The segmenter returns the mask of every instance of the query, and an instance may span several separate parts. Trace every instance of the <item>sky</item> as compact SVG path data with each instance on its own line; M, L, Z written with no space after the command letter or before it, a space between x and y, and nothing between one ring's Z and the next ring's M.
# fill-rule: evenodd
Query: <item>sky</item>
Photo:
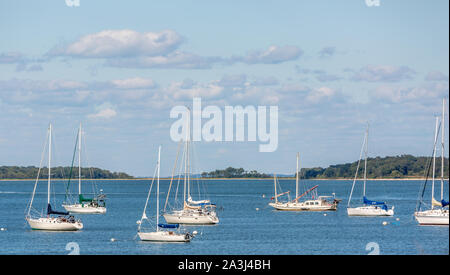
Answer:
M85 136L85 165L129 173L134 176L152 176L155 165L158 145L162 146L161 175L169 175L176 157L177 143L170 138L170 127L177 120L169 117L174 106L192 106L194 97L201 98L202 107L216 106L224 110L225 106L278 106L278 148L273 152L259 152L260 141L226 142L195 142L197 172L236 167L268 173L294 174L296 153L300 153L300 167L321 167L358 160L367 121L370 125L369 140L369 157L409 154L426 157L431 154L436 116L441 116L443 97L447 101L445 129L448 130L449 52L449 2L445 0L380 0L378 6L368 5L365 0L279 0L213 1L209 0L127 1L79 0L79 6L65 0L13 1L0 0L0 165L39 166L48 124L52 123L54 131L54 165L70 165L78 127L82 122ZM449 147L447 134L445 156Z

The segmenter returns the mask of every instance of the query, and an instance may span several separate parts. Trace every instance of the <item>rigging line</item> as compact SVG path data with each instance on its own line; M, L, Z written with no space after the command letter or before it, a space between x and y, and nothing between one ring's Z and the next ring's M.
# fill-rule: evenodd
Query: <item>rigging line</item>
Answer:
M199 166L199 161L197 153L196 148L193 141L191 141L191 146L192 162L195 164L191 166L192 171L191 169L192 174L199 174L198 170L197 170L200 165ZM202 197L202 193L200 189L201 188L203 188L204 194L205 195L206 195L205 190L205 186L200 178L196 177L197 178L193 178L193 182L196 182L197 187L197 191L199 200L205 199Z
M93 167L90 167L89 162L86 146L86 134L83 130L82 132L81 139L81 150L83 154L81 157L85 160L84 163L85 161L86 168L83 169L80 167L81 171L81 175L85 174L83 175L85 179L90 181L92 190L94 197L98 192L96 182L94 179L94 172ZM80 166L81 166L81 160L80 162Z
M424 205L423 198L428 180L430 171L432 165L433 157L430 157L428 163L427 168L425 172L425 180L422 186L423 187L421 192L419 188L419 194L417 203L416 207L416 211L420 211L422 203ZM436 149L437 138L436 137L439 133L440 129L440 125L439 123L437 134L435 134L435 139L432 152L431 156L432 155L433 156Z
M365 134L365 136L361 150L360 155L357 166L355 176L353 182L351 191L347 206L350 207L350 204L351 200L355 185L356 182L359 169L362 156L363 151L365 146L367 134Z
M88 154L85 152L87 152L86 147L86 142L85 135L84 135L81 137L85 139L82 140L82 150L84 154L83 157L83 159L85 159L86 166L90 177L91 186L94 197L95 196L99 193L97 187L96 181L94 179L94 169L89 164ZM85 177L87 180L86 174ZM86 172L86 169L85 170Z
M66 187L65 201L67 200L69 191L70 183L72 175L74 162L76 154L77 147L78 143L79 132L77 132L76 140L75 145L75 149L74 149L72 161L70 170L69 175L68 181Z
M173 182L174 176L176 169L179 156L180 148L182 144L182 143L180 140L177 151L176 158L173 169L172 168L172 173L171 178L165 203L163 213L164 211L165 213L168 202L170 194L171 188Z
M179 170L178 175L178 179L176 191L174 199L176 205L177 202L178 194L179 187L182 180L182 178L183 172L182 174L184 158L186 157L185 150L183 150L183 153L180 160ZM184 142L184 140L180 140L181 146ZM180 145L180 150L181 152L181 147Z
M32 197L29 204L27 208L28 209L28 213L27 216L30 216L31 209L35 194L36 189L39 179L45 154L47 145L48 143L48 133L47 136L45 140L43 150L41 156L40 166L39 167L37 176L33 190L32 195Z
M158 167L157 169L156 167L153 175L152 180L148 193L146 201L143 212L141 219L141 222L146 216L146 210L150 196L153 185L155 178Z

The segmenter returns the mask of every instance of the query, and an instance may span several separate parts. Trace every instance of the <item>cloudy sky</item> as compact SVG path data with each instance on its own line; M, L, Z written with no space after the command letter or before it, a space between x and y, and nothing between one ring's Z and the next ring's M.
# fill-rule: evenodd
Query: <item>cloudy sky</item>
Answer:
M295 152L301 152L301 167L325 166L358 160L366 123L370 122L369 156L380 156L407 154L429 155L432 145L435 115L441 115L442 98L449 96L449 2L445 0L380 0L380 5L369 7L364 0L305 0L185 1L93 1L81 0L78 7L67 5L65 0L15 1L0 0L0 165L38 166L48 124L54 124L55 148L55 165L70 165L78 125L81 121L85 127L87 164L139 176L152 176L158 145L162 145L162 175L170 175L178 146L170 137L170 126L176 121L169 116L171 108L180 105L192 106L192 97L201 97L203 106L279 106L278 150L271 153L259 153L259 142L202 142L195 145L197 171L208 171L232 166L269 173L295 173Z

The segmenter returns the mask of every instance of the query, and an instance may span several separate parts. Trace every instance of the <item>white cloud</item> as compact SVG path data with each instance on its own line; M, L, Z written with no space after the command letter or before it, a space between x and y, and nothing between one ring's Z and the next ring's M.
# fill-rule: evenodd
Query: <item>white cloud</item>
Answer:
M105 103L101 105L96 107L96 113L88 115L88 118L93 119L110 119L116 116L118 114L117 113L114 108L110 103Z
M191 99L194 97L215 98L220 96L224 88L213 83L197 84L192 86L188 88L183 88L183 82L174 82L167 87L166 92L172 96L176 100Z
M56 56L70 56L88 58L106 58L121 57L144 56L154 56L163 55L173 51L181 44L183 40L179 34L171 30L164 30L160 32L147 32L141 33L131 30L106 30L100 32L83 36L78 40L66 46L54 47L49 53L49 55Z
M412 79L415 74L415 71L406 66L399 66L401 67L386 65L368 65L358 70L360 71L355 72L351 79L355 81L380 82L395 82Z
M0 64L11 64L23 62L25 61L25 58L23 54L16 52L2 52L4 53L0 53Z
M430 100L436 99L444 97L448 95L449 89L448 83L434 83L436 84L418 86L416 87L403 87L387 85L380 86L370 93L371 96L376 99L379 99L394 103L401 103L415 101L420 103L424 103Z
M289 61L295 60L299 58L303 53L301 49L295 46L281 46L272 45L267 50L263 51L254 51L249 53L245 56L235 56L231 58L231 61L236 62L243 62L249 64L276 64Z
M445 75L441 72L437 71L434 71L430 72L426 75L425 80L430 81L449 81L449 77Z
M165 68L188 69L205 69L210 68L215 63L222 61L222 59L218 57L205 57L190 53L176 51L167 55L153 56L145 56L129 58L116 58L107 60L106 65L114 67L127 68Z
M307 96L306 99L307 101L316 103L325 98L329 98L335 95L336 91L328 87L320 87L322 88L317 88L310 91Z
M138 89L149 88L153 88L156 86L155 82L151 79L136 77L134 78L123 79L117 80L112 80L111 82L116 88L121 89Z

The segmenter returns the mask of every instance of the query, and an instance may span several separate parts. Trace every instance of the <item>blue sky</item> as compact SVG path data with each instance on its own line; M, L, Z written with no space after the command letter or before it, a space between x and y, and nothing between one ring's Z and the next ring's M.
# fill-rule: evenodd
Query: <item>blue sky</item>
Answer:
M279 106L279 147L274 153L258 153L258 142L197 143L198 171L207 171L231 166L271 173L293 173L295 166L295 152L300 152L303 168L355 161L358 157L366 121L370 122L369 156L380 156L406 154L429 155L433 136L434 116L440 114L442 97L448 97L449 83L449 30L448 1L400 0L380 0L379 7L368 7L364 0L320 1L95 1L80 0L80 7L68 7L64 1L10 1L0 0L0 165L38 165L48 123L53 122L56 141L55 165L69 165L78 124L83 122L86 133L86 153L90 165L140 176L151 176L158 145L163 145L162 174L168 175L174 161L177 146L170 138L169 128L174 121L168 116L171 108L178 105L192 105L192 96L200 96L204 107L208 105Z

